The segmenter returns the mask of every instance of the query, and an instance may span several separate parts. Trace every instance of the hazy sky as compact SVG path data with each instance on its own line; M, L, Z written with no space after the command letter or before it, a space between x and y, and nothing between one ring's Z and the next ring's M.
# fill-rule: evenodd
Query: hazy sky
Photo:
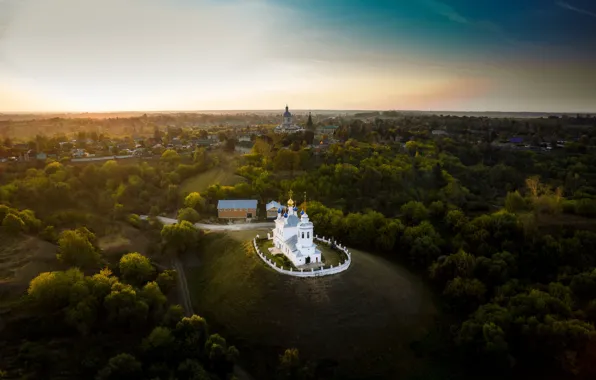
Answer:
M551 1L547 0L135 0L0 0L0 112L43 111L191 110L222 109L282 109L287 102L294 109L402 109L433 110L596 112L596 1L588 0Z

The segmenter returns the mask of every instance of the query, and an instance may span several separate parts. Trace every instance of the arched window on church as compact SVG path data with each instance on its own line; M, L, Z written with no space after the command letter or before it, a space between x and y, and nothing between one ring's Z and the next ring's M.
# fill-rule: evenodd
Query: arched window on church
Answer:
M304 232L302 232L301 238L304 239Z
M307 232L307 238L310 238L310 232Z

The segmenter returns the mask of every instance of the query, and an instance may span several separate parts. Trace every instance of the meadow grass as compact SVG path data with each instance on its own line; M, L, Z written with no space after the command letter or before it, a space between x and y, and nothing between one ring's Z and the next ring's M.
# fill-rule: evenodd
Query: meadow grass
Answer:
M196 265L185 265L195 312L207 318L210 325L240 348L243 365L258 379L269 379L280 355L285 348L296 347L304 357L333 367L339 378L400 378L415 370L420 365L409 345L421 339L430 327L436 311L431 293L420 279L398 265L379 256L352 249L352 264L348 270L336 275L317 278L298 278L280 274L265 265L255 253L251 239L242 241L234 237L234 233L210 233L205 238L199 251L191 255Z
M234 172L232 168L218 166L207 171L196 175L183 182L180 187L180 192L184 194L192 192L203 192L211 185L218 183L225 186L231 186L245 180L244 178L237 175Z

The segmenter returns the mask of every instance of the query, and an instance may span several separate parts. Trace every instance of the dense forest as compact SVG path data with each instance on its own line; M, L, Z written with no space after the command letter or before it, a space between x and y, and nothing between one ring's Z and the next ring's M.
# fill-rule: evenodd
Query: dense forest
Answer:
M177 272L169 269L170 259L202 245L203 234L188 223L213 217L218 199L284 200L289 190L307 197L305 205L312 221L323 235L334 236L351 247L370 250L404 264L428 280L441 303L441 317L425 339L411 345L418 356L429 362L428 371L417 378L483 378L526 377L590 379L596 377L596 253L596 169L594 161L592 118L520 120L426 116L409 116L398 120L346 121L334 132L334 141L321 149L314 148L311 133L280 136L266 131L256 138L251 154L233 155L222 149L209 150L197 147L188 155L163 147L155 159L80 164L64 159L3 164L0 170L0 218L3 241L31 235L56 246L57 269L37 274L24 289L3 287L0 322L2 336L0 369L6 378L190 379L229 378L242 355L198 315L186 316L182 307L176 305ZM132 226L152 241L145 255L130 251L107 256L96 241L120 223ZM232 186L212 184L203 193L181 193L180 184L194 176L224 165L246 180ZM290 348L282 356L271 377L301 379L316 377ZM520 135L532 146L567 139L565 145L548 151L497 147L493 142ZM157 215L176 215L180 223L164 227L155 219ZM233 128L221 129L221 140L225 142L237 136ZM185 126L175 132L184 137L200 133ZM450 134L431 135L437 127ZM165 127L157 138L169 138Z

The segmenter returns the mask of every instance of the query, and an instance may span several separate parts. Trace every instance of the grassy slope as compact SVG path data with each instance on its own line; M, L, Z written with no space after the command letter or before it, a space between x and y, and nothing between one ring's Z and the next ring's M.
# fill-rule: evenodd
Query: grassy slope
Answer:
M264 265L252 250L249 243L239 241L228 235L212 233L208 235L202 249L198 254L198 265L191 267L187 265L187 276L195 310L240 347L248 369L256 378L267 379L277 357L285 348L296 347L308 358L337 364L340 378L356 379L395 378L408 373L415 368L417 363L408 345L420 338L432 322L435 311L430 293L419 280L400 267L379 257L354 250L353 267L341 274L323 278L301 279L281 275ZM269 362L263 358L263 353L268 354Z
M13 281L26 284L40 272L59 269L59 266L56 261L56 246L38 238L26 235L10 235L2 234L0 237L1 244L0 245L0 281Z
M218 183L229 186L236 184L243 180L243 178L235 174L231 169L224 167L215 167L203 173L201 173L183 182L180 187L180 193L187 193L195 191L198 192L204 192L210 185Z

